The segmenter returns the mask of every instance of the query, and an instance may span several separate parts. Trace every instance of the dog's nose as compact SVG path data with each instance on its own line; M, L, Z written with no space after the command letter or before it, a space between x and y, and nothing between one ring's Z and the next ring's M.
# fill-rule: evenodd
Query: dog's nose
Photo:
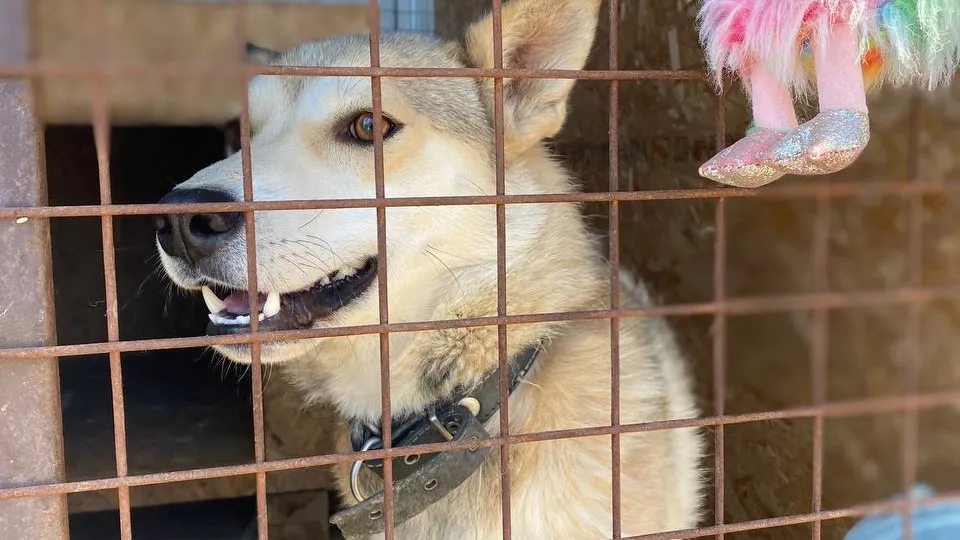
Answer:
M192 214L171 214L154 217L154 223L161 248L169 255L183 259L190 263L194 263L213 252L218 246L240 227L242 214L238 212L224 213ZM237 202L230 194L218 191L203 189L175 189L161 199L160 204L212 203L221 202Z

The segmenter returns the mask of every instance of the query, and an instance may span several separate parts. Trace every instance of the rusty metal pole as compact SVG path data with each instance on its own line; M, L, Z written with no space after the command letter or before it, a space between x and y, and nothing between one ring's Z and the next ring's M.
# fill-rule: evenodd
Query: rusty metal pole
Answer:
M57 358L50 358L21 361L2 361L2 348L55 344L55 334L49 226L47 219L0 219L0 487L11 487L62 481L64 475ZM40 131L32 111L30 85L26 80L0 79L0 206L38 206L46 204L46 187L41 165L42 151ZM68 540L68 527L66 495L0 501L0 540ZM28 60L28 0L0 0L0 62L23 62Z

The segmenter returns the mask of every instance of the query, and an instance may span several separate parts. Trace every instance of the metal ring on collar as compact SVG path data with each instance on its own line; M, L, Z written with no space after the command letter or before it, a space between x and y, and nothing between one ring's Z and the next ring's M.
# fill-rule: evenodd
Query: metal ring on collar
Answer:
M360 459L353 462L350 475L350 487L352 494L359 502L363 502L367 497L361 494L361 491L359 485L359 472L365 460ZM361 448L361 452L370 450L374 446L382 443L381 438L373 437L364 442Z

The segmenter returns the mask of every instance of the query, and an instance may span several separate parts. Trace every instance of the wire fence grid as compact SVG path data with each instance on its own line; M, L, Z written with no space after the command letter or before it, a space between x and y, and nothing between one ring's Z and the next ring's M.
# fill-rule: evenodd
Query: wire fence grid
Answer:
M101 218L108 339L104 342L61 346L15 347L0 350L0 362L107 353L110 365L116 457L116 477L91 480L0 487L0 501L109 489L118 491L121 539L132 540L130 492L131 487L249 474L256 478L257 523L260 540L268 539L266 473L367 459L383 459L383 481L390 487L393 475L391 457L460 448L455 442L401 448L391 448L391 390L389 382L389 334L474 326L497 326L501 401L500 434L481 444L500 448L503 539L511 538L509 445L566 438L605 435L611 437L613 538L621 538L620 441L621 434L695 426L714 428L715 522L693 530L665 532L638 537L648 540L712 537L789 525L810 524L812 538L819 539L824 521L884 511L903 511L905 538L911 538L910 511L916 505L960 498L955 492L928 499L878 503L838 510L822 509L824 422L829 418L880 412L904 412L902 478L905 492L916 480L918 435L918 411L960 401L958 392L921 393L918 378L921 305L943 299L960 299L960 285L931 287L921 284L921 199L924 195L953 192L957 183L922 179L914 162L909 183L823 182L815 185L782 183L759 191L725 188L621 192L619 174L619 84L625 81L697 80L706 77L701 71L619 70L619 0L610 0L607 5L610 24L609 67L603 70L518 70L503 67L501 0L492 0L495 60L493 69L425 69L380 67L379 31L385 13L376 0L369 0L370 68L253 66L244 63L247 0L235 0L237 65L124 65L104 63L104 42L99 41L89 64L59 64L19 61L0 63L0 78L34 79L43 76L67 76L82 79L93 88L92 114L99 168L100 205L75 206L17 206L0 208L0 220L23 220L91 216ZM250 334L126 341L120 340L113 225L115 216L173 213L243 212L245 216L251 313L258 312L255 211L322 209L329 208L376 208L378 238L380 324L290 331L259 331L257 318L252 316ZM493 79L495 99L496 194L488 196L389 198L384 197L383 134L375 128L375 199L254 201L251 169L249 115L246 88L249 79L256 74L308 76L361 76L370 78L375 119L382 122L381 80L390 77L464 77ZM235 76L243 98L240 130L244 196L242 203L112 205L111 201L109 140L111 123L106 94L109 77L160 73L188 77L202 72ZM254 462L242 465L147 474L128 474L121 353L248 342L252 355ZM271 461L265 458L261 350L262 342L362 334L379 334L383 448L379 450ZM386 245L386 208L435 205L495 205L497 226L497 316L470 319L392 323L389 318ZM503 97L505 78L564 78L607 81L609 85L609 180L606 192L566 194L508 195L505 189ZM582 313L506 314L505 205L574 202L603 202L609 207L610 309ZM508 325L586 319L609 319L611 339L611 409L609 426L529 434L510 434L506 378ZM621 308L618 289L620 202L715 199L714 299L708 302L633 309ZM621 317L712 315L714 415L702 418L622 425L619 398L619 326ZM809 513L738 523L724 523L725 426L791 417L813 419L814 438L812 507ZM813 277L812 293L746 298L727 297L727 199L758 196L816 201ZM726 326L730 315L805 310L812 312L811 354L813 401L808 407L748 414L726 415ZM834 199L878 195L900 196L910 201L908 246L910 284L900 289L840 293L828 290L829 202ZM907 334L911 359L904 371L907 390L900 396L831 403L826 398L829 311L840 307L902 306L908 313ZM718 97L716 113L716 148L723 148L726 130L724 96ZM96 0L85 24L102 29L105 0ZM386 489L386 539L394 538L392 490Z

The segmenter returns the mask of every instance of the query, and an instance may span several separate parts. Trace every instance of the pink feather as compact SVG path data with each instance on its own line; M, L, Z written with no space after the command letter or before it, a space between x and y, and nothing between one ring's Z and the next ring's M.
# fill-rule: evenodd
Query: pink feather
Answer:
M801 41L817 36L824 38L828 33L820 31L830 24L845 23L859 25L868 9L877 0L705 0L698 16L701 29L701 37L709 67L719 85L725 72L742 73L754 65L761 65L777 79L798 93L806 93L811 82L800 61Z

